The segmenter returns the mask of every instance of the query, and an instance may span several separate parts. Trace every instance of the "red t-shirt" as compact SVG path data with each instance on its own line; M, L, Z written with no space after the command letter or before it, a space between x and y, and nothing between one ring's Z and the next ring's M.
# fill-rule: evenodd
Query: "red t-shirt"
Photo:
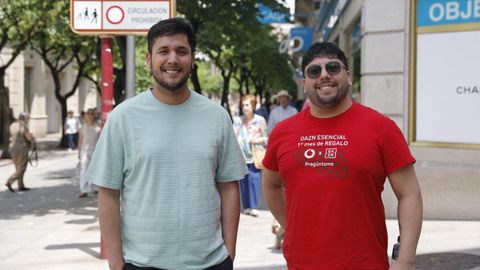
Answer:
M326 269L330 270L341 269L388 269L387 238L384 209L381 197L386 176L415 161L400 130L392 120L371 109L354 102L348 110L339 116L323 119L313 117L309 110L302 111L296 115L279 123L272 131L263 164L268 169L279 172L284 181L286 196L286 230L284 238L284 253L289 269Z

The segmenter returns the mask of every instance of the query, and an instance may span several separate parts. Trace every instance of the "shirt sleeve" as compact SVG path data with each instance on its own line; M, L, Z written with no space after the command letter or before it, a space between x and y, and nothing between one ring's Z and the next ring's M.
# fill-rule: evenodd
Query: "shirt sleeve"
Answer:
M272 133L270 135L268 139L268 145L267 143L266 153L262 163L264 166L266 168L273 171L277 171L279 170L278 166L277 153L278 147L279 129L274 129Z
M382 139L382 152L385 171L385 175L389 175L402 168L410 164L415 163L415 159L412 155L409 148L407 143L401 131L397 125L389 118Z
M90 182L102 187L114 189L121 189L123 184L124 177L125 143L123 131L126 127L122 127L118 114L111 113L100 135L86 173L86 179Z
M218 164L216 172L216 181L221 182L234 181L238 180L243 179L248 172L244 158L236 138L234 130L229 117L226 113L223 116L220 121L224 122L221 124L222 132L222 141L221 146L218 152Z

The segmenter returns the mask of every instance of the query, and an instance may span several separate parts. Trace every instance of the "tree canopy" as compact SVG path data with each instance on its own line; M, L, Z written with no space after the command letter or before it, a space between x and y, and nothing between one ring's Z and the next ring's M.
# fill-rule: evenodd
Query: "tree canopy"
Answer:
M271 25L263 25L258 21L259 11L257 5L260 3L277 11L288 12L283 0L177 0L177 13L191 22L198 40L196 65L191 78L191 84L196 91L222 97L222 104L227 107L229 94L239 91L241 95L245 93L253 93L263 96L268 96L270 90L285 89L295 92L296 88L289 57L278 52L279 37L273 34ZM100 60L98 37L77 35L72 32L69 26L69 0L48 1L34 0L0 0L0 50L10 47L10 59L4 59L0 64L0 117L3 123L1 129L3 143L7 137L6 131L11 117L9 110L8 94L4 80L5 71L20 53L28 46L34 49L41 57L50 71L54 85L53 91L62 108L62 117L66 116L66 100L76 92L80 78L86 78L95 83L99 91ZM146 41L145 37L136 37L136 69L137 91L143 91L151 85L151 77L145 65ZM115 76L118 80L114 86L122 89L125 70L123 37L118 37L113 49L115 54L114 62ZM77 71L73 86L61 93L62 86L58 75L69 65L73 65Z
M0 126L0 157L8 157L9 130L9 126L13 118L9 101L9 90L5 85L5 77L6 71L27 46L38 28L37 23L41 17L36 11L36 6L43 1L37 0L20 0L16 1L0 0L0 51L4 52L9 49L8 53L3 54L0 60L0 122L2 123Z
M266 25L262 25L257 19L259 12L257 5L260 3L273 9L283 12L287 12L283 1L267 0L246 0L242 1L228 0L221 1L211 0L194 1L184 0L177 0L178 12L186 17L191 23L197 35L197 50L207 55L209 60L219 69L223 80L222 87L221 102L223 106L227 106L229 92L239 90L243 95L243 88L248 93L250 88L255 88L255 94L262 96L274 88L281 88L296 91L296 85L293 79L293 70L290 66L290 61L287 55L282 55L278 52L279 42L279 37L272 34L273 27ZM231 84L233 78L238 84L238 89L232 89ZM198 79L197 75L193 73L192 80ZM193 85L199 87L200 83L194 81ZM201 93L201 88L196 90Z

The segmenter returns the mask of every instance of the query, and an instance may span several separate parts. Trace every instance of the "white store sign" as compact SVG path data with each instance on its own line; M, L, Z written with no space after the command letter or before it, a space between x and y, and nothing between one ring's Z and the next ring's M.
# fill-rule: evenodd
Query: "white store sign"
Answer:
M414 89L414 133L411 141L431 144L438 143L461 147L480 146L480 122L478 118L480 114L480 70L478 66L480 59L480 0L471 1L459 0L416 0L416 34L415 60Z
M117 1L105 0L101 1L81 0L71 0L71 27L74 32L81 34L143 34L147 32L150 27L161 20L171 18L175 12L174 5L174 1Z
M480 144L480 70L478 64L480 60L480 31L467 31L463 32L456 32L429 34L425 34L417 36L417 74L416 97L417 103L416 112L416 140L423 141Z

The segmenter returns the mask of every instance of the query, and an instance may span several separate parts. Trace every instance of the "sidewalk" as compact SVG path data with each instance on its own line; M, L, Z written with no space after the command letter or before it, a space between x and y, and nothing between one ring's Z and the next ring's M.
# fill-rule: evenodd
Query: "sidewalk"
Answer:
M3 185L3 181L15 170L12 164L0 167L0 243L0 269L31 270L59 270L72 269L79 270L108 269L106 260L99 260L100 248L100 235L98 223L96 196L90 196L82 199L78 198L78 187L77 180L73 177L78 159L76 151L54 150L40 151L38 166L33 168L29 165L25 178L26 184L32 191L11 193ZM272 216L268 211L262 210L258 218L241 215L237 247L236 269L286 270L285 263L282 253L273 249L274 241L274 236L271 232Z
M29 164L25 180L31 191L12 193L4 189L3 182L14 170L11 164L0 167L0 229L0 269L31 270L56 270L73 269L77 270L108 269L106 261L99 259L100 248L99 243L100 236L97 216L96 197L92 196L79 200L77 181L73 176L78 159L76 151L71 152L50 149L39 152L40 156L38 166L33 169ZM417 269L442 270L480 270L480 221L425 221L418 249ZM273 217L262 204L259 218L241 215L239 228L235 269L286 270L285 261L281 253L273 249L274 237L270 230ZM398 233L398 225L396 220L386 220L389 234L389 253Z

